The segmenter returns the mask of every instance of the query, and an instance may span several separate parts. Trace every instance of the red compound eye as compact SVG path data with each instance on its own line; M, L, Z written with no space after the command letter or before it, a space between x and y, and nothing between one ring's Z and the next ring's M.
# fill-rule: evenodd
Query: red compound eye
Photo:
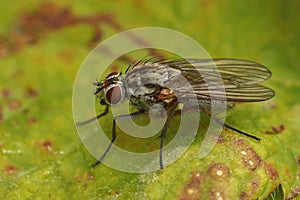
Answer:
M120 103L123 99L124 98L123 94L124 95L120 86L116 85L118 86L114 86L110 88L110 89L106 91L105 95L106 99L108 102L109 103L113 105L116 104Z

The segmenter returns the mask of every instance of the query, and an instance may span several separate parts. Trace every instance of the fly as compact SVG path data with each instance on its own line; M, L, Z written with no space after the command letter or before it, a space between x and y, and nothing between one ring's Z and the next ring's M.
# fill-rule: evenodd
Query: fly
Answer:
M260 141L260 138L237 129L221 121L211 113L210 104L211 100L223 102L226 102L228 107L232 107L235 103L242 102L256 102L268 100L274 96L274 90L259 84L271 77L271 72L264 66L256 62L246 60L225 58L209 59L156 59L154 58L141 60L130 65L125 72L124 77L121 73L113 72L108 75L103 82L95 82L96 89L94 93L100 101L100 104L106 106L105 111L95 117L83 122L79 122L80 125L85 124L98 119L107 114L110 107L121 103L127 98L131 104L137 111L127 115L116 116L113 118L112 137L111 141L104 153L93 165L93 167L101 163L109 151L117 136L116 129L116 120L123 120L137 117L142 114L149 113L150 108L155 104L159 104L166 110L167 118L160 135L160 143L159 164L161 169L164 168L162 156L163 145L167 130L173 116L181 110L177 109L193 110L193 104L189 104L189 97L196 96L196 100L199 104L199 109L208 115L218 123L229 129L258 141ZM188 81L192 88L192 90L186 88L177 78L181 75ZM180 98L186 100L184 104L177 102ZM215 81L218 75L223 82ZM223 87L223 92L217 89ZM173 85L171 90L169 85Z

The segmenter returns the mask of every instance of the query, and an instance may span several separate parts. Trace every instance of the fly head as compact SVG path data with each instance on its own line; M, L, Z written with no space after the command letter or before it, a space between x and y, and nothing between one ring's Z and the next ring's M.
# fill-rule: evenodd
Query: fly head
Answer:
M94 84L96 87L96 91L93 93L100 99L100 103L103 104L112 105L116 105L124 101L125 95L125 90L123 80L121 73L113 72L112 72L105 78L104 82L97 82Z

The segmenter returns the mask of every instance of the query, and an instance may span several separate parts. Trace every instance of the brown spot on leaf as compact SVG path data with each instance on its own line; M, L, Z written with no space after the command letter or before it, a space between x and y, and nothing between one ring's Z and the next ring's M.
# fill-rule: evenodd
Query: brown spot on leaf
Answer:
M253 171L254 170L261 164L261 160L254 150L252 148L248 147L249 148L245 149L247 151L241 151L241 153L246 152L246 154L244 155L242 155L242 159L244 166L245 166L249 169Z
M61 29L68 26L72 26L80 24L87 24L91 26L94 30L94 34L91 39L88 45L93 47L102 37L103 33L100 25L104 24L108 25L114 29L120 31L123 29L114 19L113 15L105 13L98 14L86 16L78 16L72 13L68 7L62 7L50 2L43 2L38 6L34 12L23 13L15 24L13 29L3 35L0 36L0 57L8 56L10 54L17 51L21 50L24 46L36 43L49 32Z
M259 188L260 185L258 180L253 180L251 183L251 190L252 194L256 193L256 192Z
M38 42L50 32L57 31L69 26L75 26L79 24L86 24L92 27L94 31L94 33L87 45L89 47L94 47L102 38L104 33L101 26L106 25L119 32L125 30L115 19L114 15L110 13L99 13L91 15L76 15L67 7L63 7L47 1L40 4L35 11L23 13L18 19L13 26L15 28L0 36L0 57L6 57L13 53L18 52L28 45L36 44ZM136 43L139 44L148 46L147 42L137 36L129 35L130 39ZM158 50L150 48L148 53L155 56L164 57ZM121 56L120 59L125 61L132 60Z
M255 179L251 181L250 182L250 193L246 193L245 191L241 193L240 198L241 199L245 200L249 200L253 199L250 197L256 196L259 188L260 186L259 182L256 177L254 177Z
M292 189L290 193L286 199L287 200L291 200L296 198L300 193L300 187L298 186L297 186L293 188Z
M37 142L35 143L36 145L42 153L49 155L54 155L64 153L60 151L54 146L52 141L48 140L45 140L41 142Z
M233 142L236 148L235 149L236 153L240 156L244 166L248 168L249 170L254 171L257 167L261 165L262 160L261 159L255 151L241 139L235 139Z
M264 166L265 170L270 179L274 179L278 178L278 173L274 167L273 164L269 163L266 163L265 161Z
M6 166L5 167L5 173L8 174L16 174L18 170L18 168L16 166L12 165L8 165Z
M285 126L282 124L276 127L272 127L272 131L275 133L281 133L285 130Z
M76 182L80 183L81 181L82 183L82 176L78 176L75 178Z
M208 169L208 173L212 179L219 180L226 180L230 175L230 171L228 167L223 164L219 163L214 164L210 165Z
M11 93L12 92L8 89L2 89L1 94L2 97L6 99L10 97Z
M87 180L92 181L96 180L95 179L95 177L92 173L88 172L87 171L86 176Z
M200 188L204 181L205 177L203 173L197 172L192 172L190 175L190 180L184 187L184 189L180 197L181 200L196 200L200 199Z
M87 173L81 174L81 175L76 177L76 181L79 182L85 181L86 180L93 181L94 180L94 176L89 172L85 172Z
M27 87L29 88L26 88L25 95L28 97L36 97L38 95L38 91L35 89L31 87Z
M265 133L268 134L277 134L281 133L285 130L285 126L283 124L279 124L281 125L275 127L273 126L272 125L271 130L266 131Z
M76 182L81 183L81 187L79 187L83 190L85 190L89 185L88 183L92 181L94 181L94 177L90 172L86 172L86 173L80 175L75 178Z
M217 189L212 189L209 194L210 198L210 200L224 200L228 199L228 198L225 193L225 190Z
M48 140L45 140L42 144L43 147L48 151L52 151L52 142Z
M43 152L49 155L60 155L64 154L64 151L60 150L57 146L53 144L53 142L49 140L45 140L45 141L42 142L44 143L37 143L36 142L37 146L41 148Z
M24 114L28 114L29 113L29 109L27 108L26 108L21 112Z
M241 146L245 145L245 144L244 140L240 139L235 139L233 140L232 141L233 145L237 146Z
M27 120L28 123L31 124L36 122L38 120L34 117L29 117Z
M21 107L21 102L18 100L13 100L9 102L9 108L13 110L17 109Z
M250 199L248 194L244 192L242 192L240 196L240 200L249 200Z
M217 142L218 144L222 144L226 141L224 137L225 136L220 135L218 138Z

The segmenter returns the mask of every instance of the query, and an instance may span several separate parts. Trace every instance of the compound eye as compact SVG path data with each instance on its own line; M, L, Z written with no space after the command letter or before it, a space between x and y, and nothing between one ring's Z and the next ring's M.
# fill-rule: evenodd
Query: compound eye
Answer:
M105 95L107 102L113 105L119 104L119 103L123 101L124 97L124 94L122 88L121 90L121 86L115 85L117 86L114 86L109 89L105 92Z

